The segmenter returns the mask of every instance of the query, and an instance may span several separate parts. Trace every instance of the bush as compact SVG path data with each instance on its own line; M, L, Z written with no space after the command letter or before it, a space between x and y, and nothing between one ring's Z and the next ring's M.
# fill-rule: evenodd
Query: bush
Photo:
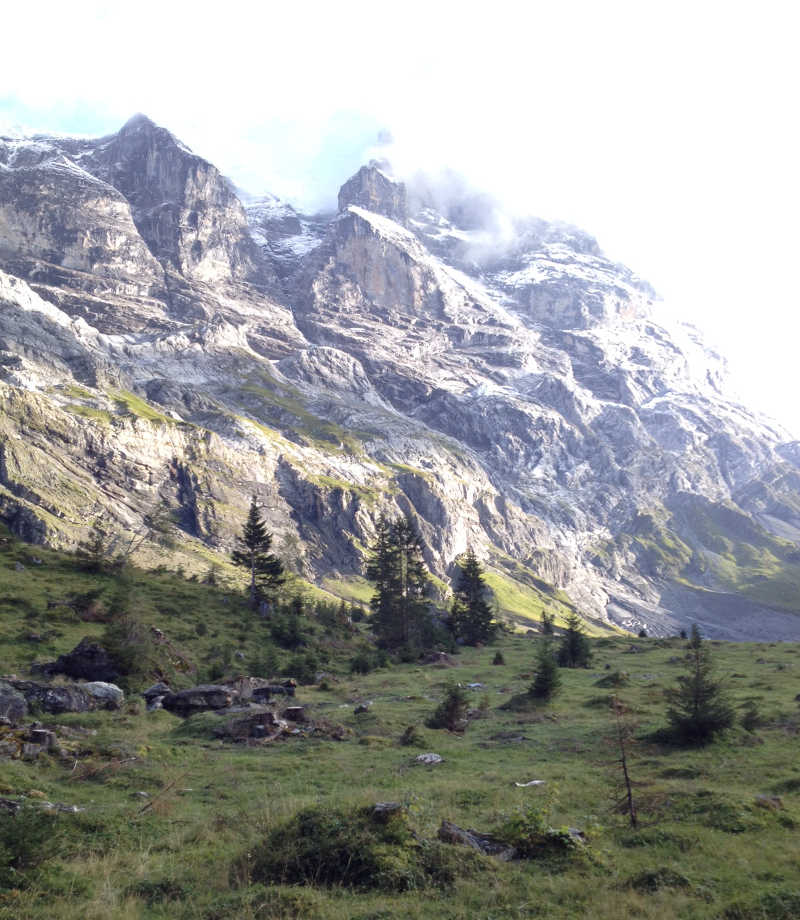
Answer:
M0 889L21 887L26 881L26 875L56 854L59 845L56 816L27 808L23 808L15 814L0 813Z
M313 684L320 669L320 660L317 654L313 650L309 650L303 653L298 653L292 656L283 670L284 677L294 677L301 684Z
M501 826L498 835L504 842L515 848L520 857L532 859L544 859L558 862L576 855L583 847L580 839L570 833L568 829L551 827L549 817L552 804L549 800L540 806L530 805L511 817Z
M150 631L147 626L131 615L123 614L114 617L105 629L101 642L119 671L124 677L122 683L128 687L134 686L144 680L149 679L159 670L160 656Z
M468 701L467 694L459 684L451 684L447 689L443 701L425 723L428 727L436 729L444 728L453 731L463 731L466 727L466 711L468 707Z
M595 686L603 688L618 688L628 686L630 679L628 672L614 671L596 681Z
M413 746L420 747L425 745L424 739L416 726L410 724L404 731L400 738L400 744L404 746Z
M362 651L353 656L350 660L350 674L368 674L372 669L372 662L370 657L367 653Z
M500 666L505 665L505 660L502 652L498 650L495 654L493 659L492 664L496 666Z
M271 832L254 854L251 875L254 882L335 886L366 890L407 891L434 885L445 887L452 885L458 875L471 875L486 862L480 855L468 850L461 852L438 842L420 841L412 832L403 809L385 815L376 813L372 805L351 812L321 808L306 809Z

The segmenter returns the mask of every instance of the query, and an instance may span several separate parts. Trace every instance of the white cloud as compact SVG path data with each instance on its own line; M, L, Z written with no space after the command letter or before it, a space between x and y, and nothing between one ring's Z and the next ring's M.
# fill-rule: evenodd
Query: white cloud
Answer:
M396 138L393 155L403 168L453 166L516 208L577 223L596 234L605 249L651 279L681 311L705 327L730 355L742 389L800 430L800 413L774 369L792 367L800 313L792 266L799 245L795 216L800 206L795 90L800 81L789 4L592 2L463 4L352 2L257 6L237 0L218 6L145 0L134 5L47 2L4 11L0 94L47 124L48 113L91 110L115 125L140 110L166 126L246 187L271 190L307 203L332 202L338 186L368 149L379 126L388 127Z

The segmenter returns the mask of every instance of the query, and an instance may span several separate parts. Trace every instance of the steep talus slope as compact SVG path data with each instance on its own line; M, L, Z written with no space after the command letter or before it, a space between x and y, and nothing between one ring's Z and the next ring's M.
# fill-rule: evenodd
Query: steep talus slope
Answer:
M725 396L724 365L688 327L664 327L656 319L651 288L629 270L608 260L592 237L570 226L509 218L486 196L442 194L418 181L407 188L378 163L364 167L339 190L339 214L306 216L273 197L240 202L228 180L163 129L139 115L114 135L96 140L68 138L0 139L0 515L28 537L72 546L99 519L110 534L133 530L156 500L174 508L184 564L196 567L228 552L252 492L262 500L279 549L302 575L337 591L359 575L378 513L412 512L418 517L431 570L442 580L469 543L488 561L500 606L515 616L573 603L593 619L660 632L699 618L716 636L799 636L800 475L797 450L780 431Z

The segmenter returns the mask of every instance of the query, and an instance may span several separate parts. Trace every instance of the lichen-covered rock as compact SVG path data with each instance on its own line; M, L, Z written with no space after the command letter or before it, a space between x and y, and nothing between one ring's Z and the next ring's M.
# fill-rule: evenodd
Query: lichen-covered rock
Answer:
M97 708L112 709L112 710L119 709L122 705L124 701L124 693L121 688L112 683L101 681L92 681L82 684L83 690L92 697Z
M41 711L53 714L59 714L69 712L85 712L97 708L94 698L84 690L82 685L74 684L47 684L15 679L8 682L23 695L29 708L35 707Z
M27 717L28 710L27 702L23 694L8 682L0 680L0 716L8 720L11 725L17 725Z
M165 694L161 701L163 708L178 715L186 717L199 712L224 709L229 707L239 700L235 690L226 685L199 685L192 688Z

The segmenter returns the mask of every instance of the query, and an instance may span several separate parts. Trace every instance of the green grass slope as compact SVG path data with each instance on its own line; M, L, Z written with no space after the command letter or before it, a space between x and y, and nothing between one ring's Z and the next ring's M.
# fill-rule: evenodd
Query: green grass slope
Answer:
M303 734L266 745L235 744L214 738L206 715L185 722L163 711L148 713L134 694L120 711L42 718L63 736L64 754L0 760L0 798L26 802L22 820L0 817L0 855L27 849L28 862L0 875L0 917L4 920L147 918L176 920L229 918L486 918L555 917L745 920L794 918L800 909L800 768L796 756L800 717L800 648L796 645L710 644L740 717L755 707L758 716L707 748L677 749L652 739L664 722L663 691L685 671L685 641L596 638L591 668L562 671L563 691L551 705L514 711L499 707L531 683L536 643L523 636L505 636L493 647L460 650L449 665L399 664L351 676L347 659L365 633L348 640L330 635L326 683L298 688L298 698L314 720L343 726L342 740ZM486 832L543 815L553 827L580 827L588 841L580 860L476 861L474 871L424 889L394 893L310 885L271 884L252 878L265 840L305 808L332 815L383 801L403 802L416 839L432 840L443 819ZM105 582L76 571L71 559L11 542L0 551L0 672L23 672L34 658L52 657L102 625L77 621L67 608L45 608L48 599ZM143 620L156 623L189 658L207 668L214 645L229 644L247 656L235 666L243 671L263 640L262 627L244 612L235 593L157 573L137 573ZM609 688L598 683L617 670L627 675L618 691L634 738L627 755L641 825L633 831L617 806L623 795ZM476 714L462 735L428 728L424 724L454 680L465 685ZM433 768L415 764L423 751L436 751L444 761ZM411 725L419 736L416 745L404 746L399 739ZM356 704L370 701L368 712L355 715ZM50 814L43 801L65 807ZM50 633L34 642L25 632ZM506 664L491 664L498 649Z

